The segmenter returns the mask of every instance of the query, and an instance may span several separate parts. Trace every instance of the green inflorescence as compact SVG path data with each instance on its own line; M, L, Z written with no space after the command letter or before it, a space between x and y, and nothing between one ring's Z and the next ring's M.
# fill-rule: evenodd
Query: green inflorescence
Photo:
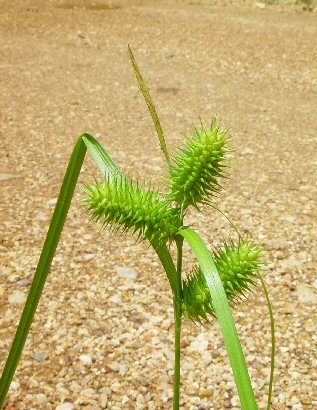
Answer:
M223 250L217 248L213 253L213 258L230 304L234 304L240 299L244 299L246 292L252 291L252 287L256 285L255 280L258 272L262 264L261 259L263 251L260 246L251 241L244 239L238 244L234 244L231 240L229 243L225 242ZM195 267L183 282L183 298L182 305L183 313L186 318L194 322L198 322L202 323L203 320L208 320L208 315L214 315L215 311L212 302L211 295L204 276L199 267Z
M184 210L190 205L196 206L199 203L208 203L208 198L213 195L217 194L222 189L218 179L226 176L224 170L228 166L224 163L228 158L227 154L231 150L226 146L230 139L227 136L227 130L221 129L217 123L215 118L211 123L210 127L205 127L202 123L200 131L194 128L193 136L187 138L187 142L183 148L179 149L177 154L172 160L173 164L170 170L170 176L167 183L171 190L169 195L169 199L178 203Z
M93 220L97 221L101 220L104 226L110 225L113 231L115 232L122 228L123 232L132 231L133 234L138 233L138 239L146 239L167 242L172 240L179 229L181 224L179 216L179 210L172 207L170 203L160 199L159 192L138 183L133 183L129 177L118 175L111 181L105 178L103 184L89 185L86 186L86 192L89 196L85 200Z

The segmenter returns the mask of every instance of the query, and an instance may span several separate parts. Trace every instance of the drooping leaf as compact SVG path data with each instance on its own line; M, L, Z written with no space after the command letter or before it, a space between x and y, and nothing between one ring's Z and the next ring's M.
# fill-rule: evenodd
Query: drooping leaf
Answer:
M233 372L239 395L242 409L245 410L258 410L246 363L234 321L224 288L211 254L204 242L196 232L188 228L182 228L179 232L188 242L197 257L201 270L203 273L212 298L215 313L221 329Z

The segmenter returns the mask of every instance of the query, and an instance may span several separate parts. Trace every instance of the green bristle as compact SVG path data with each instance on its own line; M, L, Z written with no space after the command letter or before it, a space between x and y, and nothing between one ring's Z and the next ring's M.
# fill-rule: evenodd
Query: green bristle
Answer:
M86 192L89 196L84 200L93 219L97 221L101 220L104 226L110 226L115 233L120 229L124 232L130 231L139 235L138 239L143 239L156 240L164 243L172 240L177 232L181 224L179 216L179 212L176 208L172 208L169 202L161 200L158 191L142 186L138 183L133 183L129 177L117 176L110 182L106 178L102 184L90 185L86 186Z
M233 306L240 300L245 299L245 293L252 292L252 287L256 286L255 281L259 270L263 264L261 261L262 254L262 250L260 246L248 240L243 240L238 244L234 244L232 241L228 243L224 242L224 250L217 249L213 253L213 258L230 304ZM215 314L209 289L204 276L199 267L195 267L183 282L183 312L186 318L194 322L202 322L202 318L206 320L206 314L213 315Z
M227 147L228 140L227 131L220 129L215 118L208 129L202 123L200 131L195 128L192 136L187 138L187 142L182 149L179 149L177 154L173 159L173 164L170 170L170 176L166 184L172 189L169 195L169 199L178 203L185 209L190 205L196 206L199 203L208 203L209 197L220 192L221 188L219 180L226 176L224 170L227 166L224 162L228 159L227 155L230 151Z

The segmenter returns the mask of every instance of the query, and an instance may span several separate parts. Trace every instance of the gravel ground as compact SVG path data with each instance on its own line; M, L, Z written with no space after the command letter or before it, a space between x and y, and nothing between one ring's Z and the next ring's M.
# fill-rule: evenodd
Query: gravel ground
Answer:
M133 75L126 50L129 42L149 83L171 150L200 118L209 121L215 113L236 138L233 144L237 150L230 180L222 197L217 203L245 232L264 242L270 262L265 274L274 307L277 331L276 371L273 409L316 409L316 314L317 292L316 268L317 130L317 33L316 14L282 6L265 6L249 2L165 1L112 1L109 8L78 2L3 0L0 5L1 162L0 167L1 206L0 225L0 370L3 366L31 282L69 157L77 137L86 130L100 140L123 169L137 176L155 180L165 174L165 167L152 124ZM79 200L83 195L79 185L27 344L10 390L6 409L171 409L173 364L173 314L170 288L156 256L146 245L135 245L131 238L110 235L89 224ZM182 333L182 409L239 409L239 402L220 332L216 322L206 329L185 322ZM268 388L270 343L269 321L264 297L261 289L234 313L244 348L260 409L265 409ZM209 208L203 216L192 213L187 218L211 245L233 234L225 221ZM99 173L89 158L80 177L80 185ZM194 259L186 248L186 267ZM71 8L79 3L87 8Z

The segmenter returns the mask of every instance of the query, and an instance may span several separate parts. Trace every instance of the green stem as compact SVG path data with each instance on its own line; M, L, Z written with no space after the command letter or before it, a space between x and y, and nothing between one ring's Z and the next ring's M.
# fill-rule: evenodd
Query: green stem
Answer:
M265 295L269 311L271 327L271 366L270 373L269 390L268 399L267 410L269 410L271 406L272 395L273 389L273 384L275 360L275 326L273 313L272 306L266 286L263 278L259 271L258 273Z
M175 327L175 353L174 376L174 391L173 406L173 410L179 410L180 390L180 348L181 326L181 317L182 313L181 309L182 293L182 284L181 280L182 274L182 256L183 238L179 238L176 240L177 248L177 279L176 292L174 298L174 305Z

